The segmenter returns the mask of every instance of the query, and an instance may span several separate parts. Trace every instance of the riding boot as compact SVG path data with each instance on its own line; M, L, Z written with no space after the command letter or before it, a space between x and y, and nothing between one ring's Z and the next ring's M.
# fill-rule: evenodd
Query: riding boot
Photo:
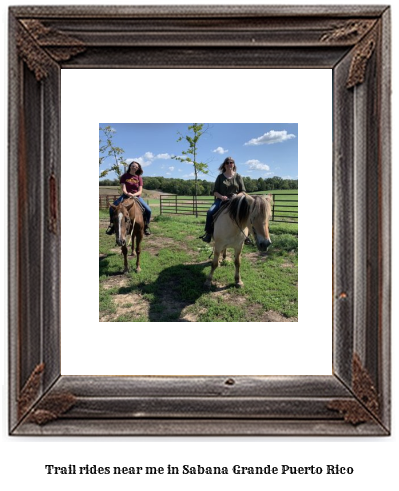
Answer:
M107 229L106 232L107 235L113 235L115 231L114 229L114 225L112 224L110 224Z
M209 243L211 242L212 238L212 234L207 232L206 232L204 236L202 238L203 241Z
M149 226L147 223L144 228L144 234L147 236L151 235L151 230L150 232Z

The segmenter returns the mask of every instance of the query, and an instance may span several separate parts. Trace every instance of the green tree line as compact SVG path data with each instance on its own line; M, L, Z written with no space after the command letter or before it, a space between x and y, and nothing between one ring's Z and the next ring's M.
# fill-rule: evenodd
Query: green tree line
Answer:
M188 180L160 177L150 177L145 176L143 179L144 183L144 188L148 190L157 190L165 193L176 194L182 196L188 196L195 195L195 180ZM298 180L290 179L285 179L275 176L265 179L261 178L255 179L248 177L243 177L246 191L250 193L260 191L287 190L291 190L298 189ZM197 180L198 196L208 196L213 194L214 183L204 180ZM119 186L119 179L109 180L111 179L104 179L99 181L99 186Z

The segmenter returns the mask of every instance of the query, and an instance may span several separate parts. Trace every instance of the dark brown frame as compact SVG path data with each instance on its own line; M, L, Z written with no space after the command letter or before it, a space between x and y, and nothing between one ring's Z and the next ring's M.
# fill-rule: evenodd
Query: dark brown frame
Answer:
M9 16L9 204L9 281L10 399L9 432L14 435L388 435L390 430L390 8L386 6L263 6L10 7ZM60 69L83 69L88 67L109 68L332 68L334 76L333 216L333 364L331 376L276 377L272 376L148 377L61 376L60 371L60 117ZM321 328L332 322L329 311Z

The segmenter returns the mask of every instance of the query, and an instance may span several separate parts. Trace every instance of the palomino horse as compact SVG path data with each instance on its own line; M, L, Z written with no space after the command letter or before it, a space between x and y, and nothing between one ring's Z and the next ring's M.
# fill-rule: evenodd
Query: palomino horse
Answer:
M257 246L260 251L266 251L271 243L269 232L269 219L271 212L272 195L252 197L243 193L231 199L227 206L221 210L220 214L217 216L214 227L214 256L210 273L205 283L206 287L210 288L213 275L215 270L218 266L220 254L223 252L223 257L226 257L226 248L230 247L234 248L235 256L235 283L236 287L243 287L240 275L241 254L244 242L248 235L248 228L251 227Z
M131 241L131 255L134 256L134 243L136 240L136 272L140 272L140 261L141 243L144 233L144 221L142 211L138 203L134 198L130 198L117 205L110 205L114 209L113 216L113 221L116 237L116 241L117 245L121 246L121 250L124 256L124 272L129 272L127 257L128 248L127 239L130 235Z

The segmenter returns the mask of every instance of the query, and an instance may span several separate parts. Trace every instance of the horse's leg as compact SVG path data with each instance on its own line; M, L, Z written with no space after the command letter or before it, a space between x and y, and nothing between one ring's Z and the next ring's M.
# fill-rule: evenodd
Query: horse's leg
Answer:
M220 262L221 266L225 260L226 262L226 255L227 257L226 249L225 249L221 251L222 259Z
M214 272L218 266L219 264L219 258L221 251L216 248L216 245L215 245L213 262L212 262L210 274L208 276L206 281L204 285L205 287L209 288L211 287L211 283Z
M134 243L135 237L134 232L131 237L131 257L134 257L135 256L134 247Z
M123 272L125 273L129 271L127 257L128 250L126 246L127 245L123 246L122 247L122 253L124 257L124 270Z
M239 288L243 287L244 285L241 279L240 274L241 254L243 246L243 244L239 245L241 246L235 248L235 286Z
M136 272L140 272L141 270L140 263L141 243L143 236L143 232L141 229L140 231L136 236L136 253L137 257L136 262Z

